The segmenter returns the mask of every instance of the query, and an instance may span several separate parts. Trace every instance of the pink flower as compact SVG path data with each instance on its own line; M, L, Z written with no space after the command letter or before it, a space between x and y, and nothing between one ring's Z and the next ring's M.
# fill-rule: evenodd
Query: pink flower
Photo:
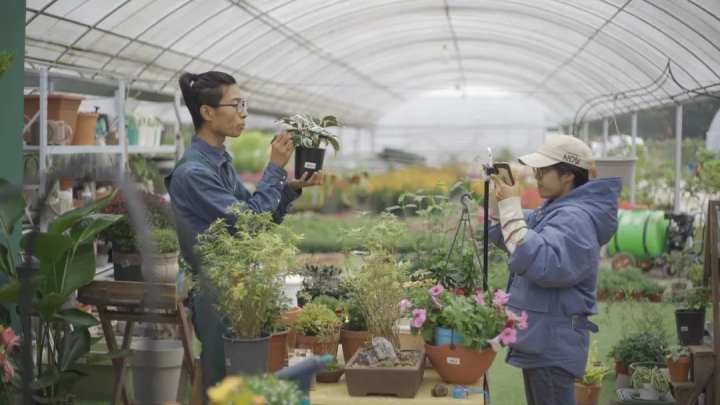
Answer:
M6 328L0 336L0 340L5 347L9 351L15 347L19 346L20 342L20 337L17 336L11 328Z
M494 294L493 300L493 304L497 307L499 308L504 306L509 302L510 294L508 294L501 290L496 290Z
M413 318L412 323L411 323L414 328L418 329L422 328L422 327L426 320L426 310L424 309L416 309L412 311Z
M509 310L506 310L506 314L508 319L518 327L518 329L523 330L527 329L528 323L528 316L526 311L522 311L520 316Z
M436 297L432 296L431 299L433 303L436 308L441 309L443 308L443 306Z
M0 366L2 366L4 373L3 378L3 382L7 384L10 383L14 375L14 370L8 359L1 353L0 354Z
M433 287L429 290L430 294L434 297L436 297L442 294L445 290L445 288L439 283Z
M490 340L489 341L489 342L493 351L498 352L501 348L500 337L498 336Z
M476 304L480 305L484 305L485 303L485 298L484 294L481 290L477 290L474 297Z
M412 305L411 301L407 299L402 299L404 300L401 300L399 305L402 312L406 312L411 306Z
M501 341L503 345L507 345L515 343L517 339L517 333L515 329L511 328L505 328L500 334L498 337L500 341Z

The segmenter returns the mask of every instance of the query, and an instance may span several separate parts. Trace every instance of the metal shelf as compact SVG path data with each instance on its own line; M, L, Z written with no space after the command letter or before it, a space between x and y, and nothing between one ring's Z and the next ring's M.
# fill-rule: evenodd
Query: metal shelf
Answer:
M176 145L144 146L133 145L128 147L128 153L131 154L176 154Z

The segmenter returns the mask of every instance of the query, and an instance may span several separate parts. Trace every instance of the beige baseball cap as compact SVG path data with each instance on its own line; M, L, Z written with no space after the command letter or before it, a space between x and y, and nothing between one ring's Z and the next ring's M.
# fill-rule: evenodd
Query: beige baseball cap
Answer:
M579 139L572 136L564 135L553 135L548 137L543 145L536 152L523 156L518 159L524 165L534 168L542 168L551 166L560 163L565 163L589 170L593 164L592 151L584 142Z

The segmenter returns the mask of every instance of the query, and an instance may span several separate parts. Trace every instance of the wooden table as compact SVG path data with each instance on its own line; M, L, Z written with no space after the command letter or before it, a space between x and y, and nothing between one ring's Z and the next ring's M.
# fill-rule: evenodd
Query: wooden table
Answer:
M184 350L183 367L192 381L196 382L196 369L192 349L192 331L187 312L182 302L176 299L176 290L174 284L110 281L96 281L78 290L78 301L87 305L92 305L97 308L102 328L110 353L131 348L133 325L138 322L173 324L179 325L181 339ZM113 359L114 377L112 404L117 404L122 400L125 405L132 404L127 391L126 377L127 358ZM119 347L111 323L114 320L126 322L122 343Z

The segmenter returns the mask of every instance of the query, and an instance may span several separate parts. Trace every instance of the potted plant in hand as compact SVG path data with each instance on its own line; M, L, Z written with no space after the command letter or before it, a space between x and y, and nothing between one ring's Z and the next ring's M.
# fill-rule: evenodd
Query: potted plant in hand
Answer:
M702 287L698 287L686 290L681 309L676 310L676 322L678 335L680 344L685 346L694 345L701 345L703 340L705 319L705 310L708 300L708 288Z
M474 296L455 295L447 292L441 284L437 284L428 291L414 291L410 299L401 300L400 306L407 313L412 315L411 327L414 333L421 333L425 341L425 347L429 358L434 368L446 383L467 385L476 383L484 374L491 365L500 346L515 343L517 329L525 329L527 325L527 313L516 314L506 308L509 296L501 290L496 290L491 300L480 290L476 291Z
M605 377L610 371L597 357L597 341L592 341L590 349L586 369L583 378L575 383L575 396L577 405L598 405L600 392L602 388L602 382Z
M156 228L151 230L151 237L156 244L157 254L142 263L141 270L144 281L159 283L175 283L177 274L179 270L179 245L176 233L174 229L166 228Z
M277 122L283 125L287 131L291 136L296 147L295 158L295 177L299 179L303 174L308 173L307 176L311 176L314 172L322 170L326 148L328 144L332 146L336 152L340 150L340 144L337 136L327 129L331 127L339 127L340 124L335 116L326 116L321 119L307 114L297 114L292 116L282 118Z
M399 332L396 325L402 315L398 304L404 295L404 283L407 279L405 264L399 261L395 254L399 240L407 231L406 227L393 216L385 213L381 218L351 232L351 236L363 241L367 254L363 256L361 267L353 273L349 284L353 289L352 294L367 323L369 333L373 338L372 344L357 351L347 364L345 372L348 390L350 396L362 396L374 394L411 398L415 396L423 380L425 350L399 350Z
M342 326L342 322L335 312L322 304L316 303L310 303L305 305L296 322L297 336L297 346L300 348L310 349L316 355L330 354L337 357L340 330Z
M609 355L616 361L616 374L621 375L631 375L630 366L636 363L662 363L664 360L664 349L666 342L662 336L652 332L643 331L625 337L618 342L611 350Z
M257 374L266 372L271 331L264 330L273 319L272 308L282 299L284 279L295 260L297 236L285 226L274 223L269 213L257 214L243 208L240 204L235 204L228 209L236 221L229 225L224 218L211 223L206 232L198 236L197 252L210 283L200 283L200 288L206 288L208 293L216 295L219 308L230 327L224 337L225 353L228 360L228 374Z
M690 364L690 353L687 347L683 346L672 346L668 349L667 358L667 366L669 370L670 378L672 382L677 383L687 382Z

